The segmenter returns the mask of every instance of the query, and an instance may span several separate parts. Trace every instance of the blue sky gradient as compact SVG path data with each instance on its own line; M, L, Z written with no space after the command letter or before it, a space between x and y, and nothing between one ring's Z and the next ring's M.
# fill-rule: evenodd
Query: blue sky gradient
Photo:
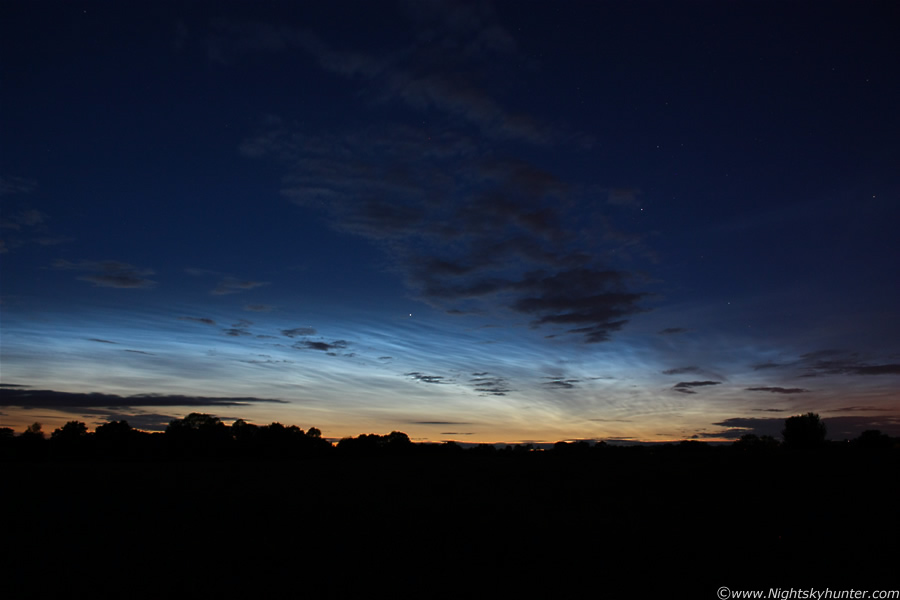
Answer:
M18 431L38 420L49 430L73 418L95 425L120 418L153 431L192 411L254 422L318 426L328 438L401 429L416 441L551 442L563 439L730 440L749 432L777 434L787 415L818 411L837 440L874 428L900 436L900 298L896 228L900 221L898 46L886 3L563 3L513 2L239 3L10 2L0 7L0 199L1 423Z

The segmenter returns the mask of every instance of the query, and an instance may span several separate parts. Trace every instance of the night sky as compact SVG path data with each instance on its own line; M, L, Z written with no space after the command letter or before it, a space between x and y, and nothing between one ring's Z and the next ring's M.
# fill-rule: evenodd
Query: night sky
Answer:
M832 440L855 437L866 428L900 436L900 82L900 11L894 2L449 2L6 2L0 3L0 294L2 298L2 378L0 424L18 431L38 420L47 432L73 418L94 426L118 418L151 431L193 411L252 422L317 426L329 438L403 430L414 440L512 443L566 440L732 440L747 432L779 436L785 417L813 410L826 420Z

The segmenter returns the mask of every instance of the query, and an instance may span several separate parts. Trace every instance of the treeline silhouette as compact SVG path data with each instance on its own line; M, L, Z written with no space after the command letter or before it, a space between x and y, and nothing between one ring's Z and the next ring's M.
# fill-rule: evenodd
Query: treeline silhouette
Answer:
M147 432L131 427L125 419L98 425L92 433L84 422L70 421L46 437L39 422L32 424L17 436L11 428L0 428L0 451L5 458L115 458L172 459L183 458L258 459L270 460L332 456L523 456L538 452L564 457L581 457L627 453L633 455L662 454L686 455L707 452L727 452L740 455L771 455L798 450L827 452L886 451L900 449L900 438L887 435L877 430L866 430L857 438L841 442L826 441L827 426L816 413L787 418L782 434L783 441L764 435L746 434L731 444L712 444L696 440L687 440L676 443L645 445L613 445L605 442L559 441L547 449L530 444L505 445L481 444L464 446L452 441L437 443L413 443L405 432L394 431L386 435L366 434L341 439L335 443L324 438L319 428L311 427L305 431L295 425L286 426L276 422L266 425L255 425L240 419L229 426L213 415L192 413L185 417L171 421L164 432Z
M897 438L869 431L848 442L827 442L817 414L787 419L781 439L749 434L729 445L690 441L668 444L622 446L603 442L561 441L544 449L530 444L502 446L412 442L405 433L365 434L329 442L318 429L237 421L228 426L213 416L195 413L171 422L165 432L146 433L117 420L91 430L74 420L46 435L37 424L18 434L5 429L2 444L5 569L14 579L4 598L40 598L48 584L62 588L52 597L167 597L173 594L209 598L311 595L318 583L337 597L349 597L352 582L405 597L536 597L541 586L554 590L548 597L574 597L586 588L603 597L651 597L656 583L666 598L683 589L712 599L721 585L836 587L843 576L852 575L847 588L896 589L896 532L900 530L900 450Z

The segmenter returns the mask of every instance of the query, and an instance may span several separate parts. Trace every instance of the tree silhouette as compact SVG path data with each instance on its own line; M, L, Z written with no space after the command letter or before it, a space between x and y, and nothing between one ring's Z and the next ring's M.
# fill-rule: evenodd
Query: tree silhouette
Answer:
M362 434L357 437L343 438L337 443L337 449L343 453L357 455L404 454L411 452L415 447L405 432L393 431L388 435L368 434Z
M88 430L86 424L82 422L73 420L66 423L64 426L53 431L51 437L55 439L67 441L73 441L88 435Z
M199 454L207 456L215 456L221 454L227 447L231 440L229 428L217 417L201 413L191 413L182 419L175 419L168 424L165 434L170 449L176 453Z
M90 453L93 440L85 423L74 420L68 422L60 428L53 431L51 437L51 446L54 453L59 455L72 457L77 456L83 456Z
M391 433L384 437L384 445L391 450L404 451L411 447L412 443L407 434L403 432L393 431Z
M218 417L201 413L191 413L182 419L177 419L169 423L167 427L166 433L183 431L187 430L204 431L215 431L225 427Z
M749 452L771 451L779 446L778 440L768 435L758 436L755 434L749 433L741 436L739 440L735 441L733 445L736 449Z
M95 437L100 440L117 442L126 440L134 431L125 419L120 421L111 421L97 426L95 430Z
M795 448L809 448L821 446L824 442L827 430L825 425L817 414L810 412L805 415L800 415L791 417L786 420L782 435L787 446Z
M44 434L42 430L42 426L40 422L36 422L26 428L21 435L27 438L40 439L44 439Z
M137 456L151 451L151 434L132 428L126 420L107 422L96 427L94 434L95 447L100 455L109 456L120 458L124 456Z
M893 445L893 441L891 437L878 430L867 430L862 432L858 438L852 441L857 448L880 450L890 449Z

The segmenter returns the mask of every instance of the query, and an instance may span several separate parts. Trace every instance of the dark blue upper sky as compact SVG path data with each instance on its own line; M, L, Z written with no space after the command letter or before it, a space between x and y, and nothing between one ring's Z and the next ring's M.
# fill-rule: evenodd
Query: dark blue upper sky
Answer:
M220 2L13 2L0 5L0 258L3 426L120 419L151 430L193 410L231 419L319 426L328 437L400 429L415 439L483 441L730 439L748 432L777 434L785 416L818 411L838 439L874 428L900 435L900 337L897 224L900 220L900 136L897 29L900 12L891 2Z

